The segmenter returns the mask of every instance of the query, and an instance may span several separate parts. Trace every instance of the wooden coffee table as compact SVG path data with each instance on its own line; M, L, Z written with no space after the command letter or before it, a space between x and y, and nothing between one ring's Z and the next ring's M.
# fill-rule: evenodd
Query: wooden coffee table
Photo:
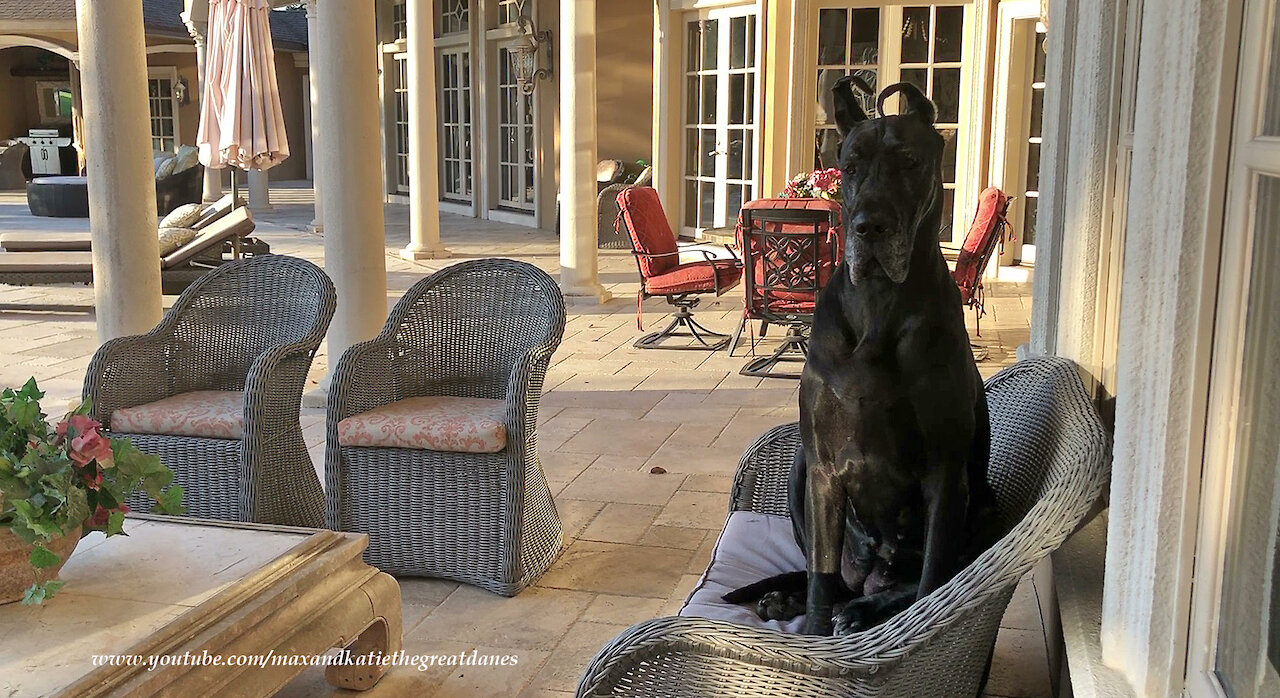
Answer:
M377 653L392 655L401 647L401 599L397 581L362 562L368 536L320 530L131 514L125 528L129 535L105 539L97 533L83 539L59 576L67 585L40 608L14 603L0 606L0 696L212 695L269 696L309 666L269 660L266 667L224 665L242 656L315 656L343 646L355 657ZM374 686L388 667L353 664L326 668L326 678L337 687L361 690ZM197 657L185 666L95 665L94 655Z

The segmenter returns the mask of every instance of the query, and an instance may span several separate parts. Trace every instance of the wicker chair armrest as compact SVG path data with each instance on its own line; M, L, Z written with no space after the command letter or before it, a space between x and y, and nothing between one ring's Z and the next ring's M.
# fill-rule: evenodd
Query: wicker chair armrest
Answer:
M877 649L849 638L826 638L784 633L713 620L689 617L664 617L641 622L625 630L599 651L585 671L578 687L578 697L613 695L611 691L624 677L637 675L633 670L640 663L651 663L666 655L702 656L711 661L731 661L818 677L850 680L875 675L897 659L883 656Z
M313 341L277 345L257 356L250 366L245 385L245 429L248 434L254 434L262 416L297 411L300 406L301 394L316 347Z
M506 392L506 424L510 434L509 438L518 443L525 443L531 434L536 433L537 413L541 398L543 383L550 359L555 347L543 345L533 348L518 358L512 366L508 378Z
M400 376L394 361L392 339L380 336L373 339L356 344L347 349L331 368L329 392L327 404L328 420L332 425L352 415L361 413L397 401L403 397Z
M146 334L115 338L103 343L96 351L87 369L82 395L93 403L93 419L109 427L111 414L118 409L137 406L170 397L174 394L174 382L167 369L173 353L172 346L166 334L159 333L158 328Z

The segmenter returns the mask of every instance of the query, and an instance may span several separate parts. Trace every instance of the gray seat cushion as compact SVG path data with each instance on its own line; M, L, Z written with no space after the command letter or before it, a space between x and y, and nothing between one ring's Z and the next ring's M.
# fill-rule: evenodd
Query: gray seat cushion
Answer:
M756 614L753 605L734 605L724 602L721 597L725 593L779 574L805 569L804 555L796 543L790 518L745 511L732 512L716 545L712 562L677 615L713 619L784 632L798 633L803 625L803 615L786 622L761 620Z

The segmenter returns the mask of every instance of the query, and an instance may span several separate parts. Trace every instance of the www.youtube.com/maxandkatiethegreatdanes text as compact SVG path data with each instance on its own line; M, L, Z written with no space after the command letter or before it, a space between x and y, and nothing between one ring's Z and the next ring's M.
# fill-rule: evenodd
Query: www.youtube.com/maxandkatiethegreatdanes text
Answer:
M471 653L410 655L401 650L391 654L377 652L355 655L344 649L321 654L277 654L274 650L258 655L217 655L205 650L197 654L189 652L172 655L93 655L93 666L145 666L149 672L164 667L220 666L229 667L308 666L412 666L421 671L440 666L514 666L518 664L519 656L483 654L474 649Z

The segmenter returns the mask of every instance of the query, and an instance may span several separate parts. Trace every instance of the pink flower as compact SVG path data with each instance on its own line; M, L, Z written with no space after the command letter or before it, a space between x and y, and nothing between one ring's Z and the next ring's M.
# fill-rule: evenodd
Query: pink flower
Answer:
M74 416L69 420L76 434L70 444L70 456L73 462L82 467L96 460L98 464L104 468L112 467L113 463L112 452L109 439L102 435L99 430L100 424L92 419L80 416ZM65 436L66 430L59 424L59 431Z
M822 191L830 191L833 186L839 186L840 176L839 170L833 168L813 172L811 179L812 186L816 189Z
M97 430L101 427L100 423L87 416L81 415L73 415L58 424L56 428L57 435L64 438L68 432L68 427L72 428L77 435L93 430Z

